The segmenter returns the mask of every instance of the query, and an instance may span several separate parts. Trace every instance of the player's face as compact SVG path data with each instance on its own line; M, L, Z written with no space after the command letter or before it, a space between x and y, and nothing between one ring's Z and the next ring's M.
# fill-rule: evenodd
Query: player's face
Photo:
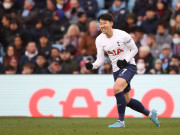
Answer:
M101 31L103 34L107 34L112 30L113 22L108 21L106 20L102 20L100 19L99 23L100 21L100 27Z

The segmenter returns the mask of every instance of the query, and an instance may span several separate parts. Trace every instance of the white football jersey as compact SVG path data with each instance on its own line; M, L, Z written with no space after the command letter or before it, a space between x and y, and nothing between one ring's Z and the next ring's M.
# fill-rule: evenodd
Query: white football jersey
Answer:
M108 38L107 39L106 34L101 33L96 39L97 57L96 61L93 64L93 69L97 69L99 67L103 64L104 64L104 51L107 52L108 55L111 61L112 66L113 70L113 72L115 72L119 70L119 68L117 65L117 61L119 60L123 60L125 59L129 64L133 64L136 65L134 57L137 54L138 50L135 43L134 42L130 35L124 31L116 29L113 29L113 36L110 38Z

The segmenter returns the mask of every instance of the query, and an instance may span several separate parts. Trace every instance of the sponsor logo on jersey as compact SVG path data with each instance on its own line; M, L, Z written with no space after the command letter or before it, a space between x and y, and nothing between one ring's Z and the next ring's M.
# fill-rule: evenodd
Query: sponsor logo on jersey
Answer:
M112 54L113 56L118 55L122 52L123 52L125 51L119 48L117 50L107 51L108 54Z

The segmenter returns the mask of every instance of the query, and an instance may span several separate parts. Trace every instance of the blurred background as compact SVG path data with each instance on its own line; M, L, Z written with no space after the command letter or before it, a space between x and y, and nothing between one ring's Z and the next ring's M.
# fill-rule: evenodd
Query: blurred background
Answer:
M110 61L105 52L105 62L99 69L92 71L87 71L84 65L88 61L94 62L96 59L96 53L95 39L100 33L97 18L101 13L111 13L114 18L114 28L123 30L129 33L134 40L139 50L138 54L136 55L137 69L138 67L137 74L180 74L180 0L0 0L0 73L3 74L111 74L112 70Z

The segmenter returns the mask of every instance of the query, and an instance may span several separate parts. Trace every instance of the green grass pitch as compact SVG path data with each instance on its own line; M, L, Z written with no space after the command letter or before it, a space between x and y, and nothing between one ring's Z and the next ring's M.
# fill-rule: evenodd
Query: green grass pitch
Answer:
M145 118L126 118L125 120L126 124L126 128L108 128L107 126L112 123L116 122L117 119L113 118L18 118L14 117L10 118L9 118L4 117L0 118L0 135L180 135L180 118L160 118L161 127L159 128L154 125L149 119Z

